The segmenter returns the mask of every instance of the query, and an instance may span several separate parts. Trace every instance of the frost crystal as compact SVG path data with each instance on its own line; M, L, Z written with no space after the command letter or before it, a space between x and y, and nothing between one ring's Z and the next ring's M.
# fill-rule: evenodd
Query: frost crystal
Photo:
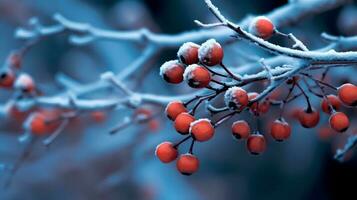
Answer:
M160 76L164 78L164 74L165 74L175 66L180 65L180 63L176 60L172 60L165 62L160 68Z
M231 108L234 108L239 107L239 102L237 100L236 95L237 91L241 90L241 88L239 87L233 87L229 88L226 92L224 96L224 101L227 106ZM234 105L231 104L233 103Z
M190 50L193 48L198 48L196 49L200 48L200 46L192 42L187 42L183 44L179 49L177 53L177 57L182 61L184 61L180 59L185 58L189 57Z
M199 119L195 121L190 123L189 133L190 132L191 134L192 127L197 124L201 122L206 122L211 123L211 120L210 120L206 118L201 118L203 119Z
M198 55L201 62L204 62L206 60L211 60L212 51L216 44L217 45L220 47L221 47L219 43L217 43L215 39L210 39L203 43L199 49Z

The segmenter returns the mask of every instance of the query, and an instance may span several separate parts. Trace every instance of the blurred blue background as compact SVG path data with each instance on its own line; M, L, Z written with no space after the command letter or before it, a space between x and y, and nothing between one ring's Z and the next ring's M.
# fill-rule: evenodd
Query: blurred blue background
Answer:
M164 140L180 140L175 134L170 122L160 115L160 128L154 132L149 132L145 126L134 126L114 136L109 136L106 130L128 113L112 111L105 122L97 124L85 117L66 130L56 142L48 150L40 145L36 146L32 155L23 165L15 176L11 187L6 190L0 190L0 199L28 200L71 199L161 199L165 200L186 199L242 199L246 200L265 199L337 199L354 198L354 180L357 180L357 155L342 164L332 160L334 152L346 138L342 136L322 139L317 130L308 130L295 126L292 138L283 143L277 143L270 139L267 152L259 157L248 154L244 143L233 140L230 134L229 123L219 128L214 140L196 146L196 152L201 162L200 171L191 177L181 176L175 169L174 164L164 165L157 160L154 155L155 145ZM17 27L26 27L31 17L37 17L45 24L54 24L51 18L54 13L59 13L72 20L90 23L94 26L108 29L133 30L146 27L155 32L172 34L196 29L193 19L208 21L214 19L201 0L120 0L24 0L20 1L0 0L0 60L4 62L10 51L21 46L23 42L14 38L14 32ZM100 74L106 71L120 72L138 57L142 51L141 47L128 42L97 41L84 46L75 46L68 44L66 35L51 36L39 43L25 56L23 70L32 75L40 87L47 95L56 94L60 87L54 80L57 73L63 73L82 83L88 83L97 80ZM357 9L353 3L317 16L305 19L292 27L283 28L283 32L291 32L303 39L310 48L317 48L324 44L319 36L322 31L338 35L355 35L357 31ZM137 91L171 95L190 92L187 88L167 85L158 75L159 67L163 61L175 58L176 50L163 51L126 84L137 85ZM226 16L237 21L248 14L263 14L287 3L287 0L226 0L216 2ZM0 162L13 163L21 154L23 146L17 143L17 138L22 132L21 128L16 122L6 119L0 123ZM3 105L12 93L5 90L0 92L0 98ZM228 63L245 62L229 56L225 58ZM6 171L0 171L0 182L5 179ZM234 53L234 49L240 47L234 46L226 47Z

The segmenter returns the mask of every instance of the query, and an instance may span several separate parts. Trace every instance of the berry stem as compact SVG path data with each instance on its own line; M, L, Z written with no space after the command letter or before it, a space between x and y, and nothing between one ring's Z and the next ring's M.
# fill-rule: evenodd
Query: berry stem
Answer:
M309 74L304 73L300 73L303 75L309 78L314 81L319 83L320 84L324 85L332 89L337 91L337 88L336 87L325 82L320 80L316 79Z
M224 122L228 120L236 114L236 112L231 112L233 113L230 113L226 115L222 116L224 117L219 118L217 122L213 123L213 127L215 128L222 124Z
M298 82L297 84L296 82L296 85L300 90L304 96L308 105L307 111L310 112L312 112L312 107L308 96Z
M189 149L189 153L192 154L193 154L193 150L194 146L196 140L194 139L193 138Z
M176 150L179 146L180 145L192 137L191 135L190 135L186 137L177 143L173 146Z
M220 73L213 70L201 63L201 65L203 65L208 71L214 75L220 76L223 77L228 78L228 76Z
M221 62L220 65L229 75L230 77L238 81L241 81L242 79L234 74Z
M291 95L296 85L294 82L293 84L289 90L288 94L287 95L283 101L282 108L281 107L280 117L278 118L282 118L282 116L285 110L286 105L288 101L288 99Z

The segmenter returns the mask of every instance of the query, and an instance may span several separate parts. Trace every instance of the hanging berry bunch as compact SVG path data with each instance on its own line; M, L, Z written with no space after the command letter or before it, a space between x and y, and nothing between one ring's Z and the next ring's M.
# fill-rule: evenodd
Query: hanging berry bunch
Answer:
M185 175L191 175L199 169L199 161L193 150L196 142L205 142L210 140L214 137L216 128L233 117L244 112L249 113L256 123L252 125L245 120L239 120L232 123L231 132L235 139L245 140L248 151L252 154L257 155L263 153L267 147L266 137L270 136L275 140L280 142L288 139L293 132L291 124L285 118L286 105L302 96L306 102L306 106L300 108L297 114L297 121L303 127L309 129L318 126L320 119L320 110L330 116L328 122L332 130L340 133L347 131L350 125L349 117L339 109L343 106L356 106L357 98L357 87L349 83L337 88L324 81L327 70L321 78L314 77L308 70L313 64L308 62L307 66L303 65L297 70L288 66L277 66L273 68L261 60L263 71L253 75L243 75L235 73L223 63L224 51L221 44L214 39L210 39L200 45L190 42L184 44L178 49L177 60L168 61L161 66L160 73L164 80L172 84L179 84L185 81L188 86L195 89L206 89L207 91L185 102L179 101L171 101L166 108L166 116L173 121L173 125L178 134L186 136L180 141L173 143L167 141L158 145L156 149L156 156L164 163L176 162L177 170ZM247 31L225 19L213 5L210 1L206 0L207 5L221 23L206 24L196 21L196 23L204 27L226 26L236 32L238 37L254 43L271 52L277 51L289 57L293 53L299 54L293 57L302 57L300 53L309 51L304 44L291 34L285 34L278 31L271 20L263 16L256 17L251 22ZM280 106L280 115L269 126L270 133L260 130L259 121L260 117L269 112L272 106ZM290 39L296 44L292 48L280 47L267 41L275 34ZM271 82L263 91L247 91L252 82ZM204 101L210 115L206 118L198 117L196 111ZM273 94L281 84L289 89L287 95L282 97ZM224 96L224 107L214 107L211 103L220 97ZM190 148L180 155L180 145L187 141L191 141ZM308 92L317 98L321 99L321 108L315 107ZM284 49L289 49L289 53L284 53Z

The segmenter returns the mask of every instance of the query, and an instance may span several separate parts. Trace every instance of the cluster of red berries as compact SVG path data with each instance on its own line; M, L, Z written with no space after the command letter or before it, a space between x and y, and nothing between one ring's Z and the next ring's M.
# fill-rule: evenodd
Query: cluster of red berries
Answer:
M10 54L5 64L2 68L0 72L0 87L10 89L14 89L24 94L32 94L36 91L35 83L30 75L29 75L25 73L20 73L19 71L21 67L21 55L15 52Z
M222 122L228 119L232 116L245 110L249 110L252 115L258 117L268 112L272 104L270 97L257 101L260 94L255 92L247 92L244 88L236 86L229 86L213 78L216 75L222 76L222 74L217 74L211 67L218 65L222 67L227 73L226 78L235 78L233 74L226 68L222 62L224 53L221 45L214 40L211 39L200 45L190 42L183 44L177 53L178 59L166 62L160 67L160 73L164 80L170 83L177 84L185 80L190 87L195 88L207 88L215 91L213 97L209 95L196 97L185 103L180 101L173 101L168 104L165 111L169 119L173 121L174 127L179 134L184 135L188 135L182 140L175 144L166 141L158 145L156 149L156 155L162 162L167 163L171 162L177 159L177 168L182 174L189 175L197 171L199 167L199 160L193 153L192 149L195 142L204 142L210 140L214 135L216 127ZM330 115L329 124L334 131L343 132L347 130L350 124L349 119L346 114L338 111L343 103L348 106L356 106L357 102L357 87L352 84L345 84L338 88L338 96L332 95L323 96L321 107L322 111ZM260 134L258 125L253 129L246 120L238 120L233 123L231 129L232 136L237 139L246 139L246 146L249 152L256 155L263 153L266 149L266 140L264 135ZM232 112L215 122L204 118L196 119L195 114L195 110L202 101L199 100L210 100L217 96L224 92L224 102L226 107L210 114L214 114L228 111ZM282 109L280 117L271 123L270 130L271 137L278 141L283 141L288 139L291 135L292 130L291 126L282 116L284 108ZM263 39L267 39L275 33L275 29L270 20L264 17L256 17L250 27L250 32L255 35ZM313 108L310 103L306 94L302 92L305 96L308 102L308 108L301 110L297 113L298 120L303 127L308 128L316 127L320 120L320 112ZM190 139L192 142L189 152L179 156L178 148L180 144ZM294 87L299 84L300 79L299 76L294 76L285 83ZM196 105L189 111L188 106L193 101L197 101ZM223 87L217 88L210 86L211 83L219 85ZM299 86L302 91L304 90Z
M160 71L160 75L168 82L174 84L178 84L185 80L190 87L195 88L203 88L208 86L212 79L212 76L210 72L206 67L209 67L217 65L221 63L224 55L223 50L220 44L213 39L210 39L204 43L200 46L194 43L190 42L183 44L180 48L177 54L178 58L177 60L173 60L166 62L161 66Z

